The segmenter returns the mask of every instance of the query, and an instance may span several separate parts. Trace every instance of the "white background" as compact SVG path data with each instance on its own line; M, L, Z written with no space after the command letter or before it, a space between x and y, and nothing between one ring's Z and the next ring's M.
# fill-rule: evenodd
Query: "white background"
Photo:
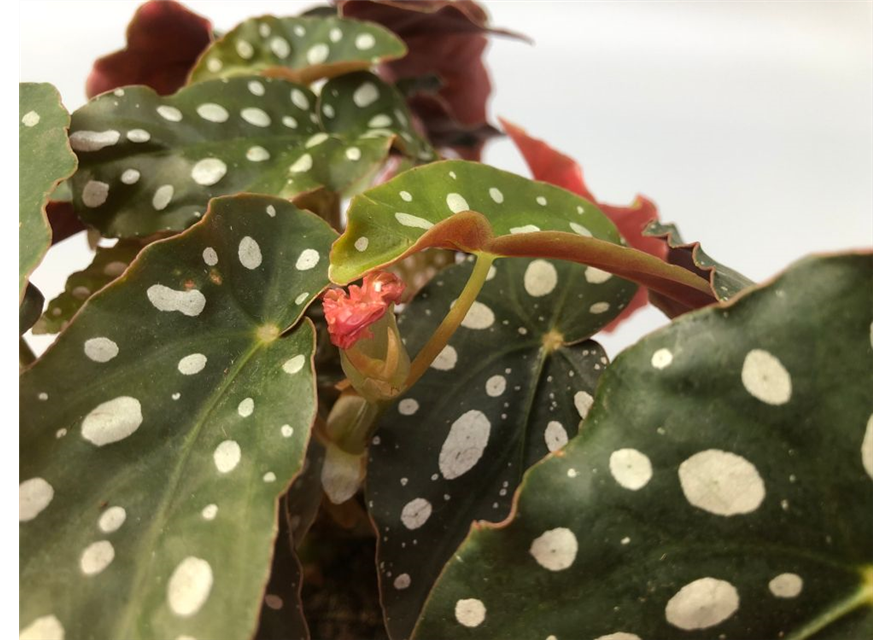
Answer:
M535 2L493 1L485 3L494 24L525 33L537 41L534 46L502 38L494 39L487 56L495 89L490 114L504 116L581 161L592 193L605 202L625 204L640 192L656 201L664 220L677 222L687 240L700 240L711 255L757 281L767 278L805 254L872 245L872 5L868 2L734 2ZM70 111L85 103L83 85L95 58L124 46L124 30L139 1L30 1L20 5L20 81L50 81L59 88ZM217 30L227 30L246 17L263 13L292 16L311 4L299 2L212 2L192 0L184 4L211 19ZM66 275L90 261L83 238L74 238L54 248L32 279L49 299L62 290ZM636 315L617 335L603 338L611 355L666 320L653 308ZM525 164L507 139L490 145L484 161L526 175ZM31 341L40 351L50 340L43 338Z

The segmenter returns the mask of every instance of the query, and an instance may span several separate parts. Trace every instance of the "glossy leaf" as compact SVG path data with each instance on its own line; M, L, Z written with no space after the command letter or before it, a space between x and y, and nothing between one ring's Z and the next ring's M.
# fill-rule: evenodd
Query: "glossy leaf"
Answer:
M408 100L413 112L421 119L427 135L435 146L454 148L466 159L479 160L484 141L499 133L487 123L487 105L491 91L490 77L482 58L488 42L487 35L494 34L522 37L514 33L489 27L487 13L478 3L467 0L452 1L448 0L368 1L349 0L339 2L339 9L345 16L378 23L393 31L407 44L408 55L382 65L380 72L384 78L390 81L434 75L440 79L440 86L435 90L411 96Z
M325 113L342 113L346 119L352 111L364 109L368 99L384 112L403 109L398 93L370 74L357 73L339 80L346 93L325 108L308 88L283 80L257 77L215 80L187 87L172 97L164 99L145 87L133 87L101 96L73 114L72 142L81 159L81 167L72 180L75 208L84 220L108 236L148 235L162 230L182 230L200 218L210 197L247 191L293 198L321 187L340 192L366 183L387 157L393 139L376 131L354 129L354 135L342 134L338 126L330 130ZM422 146L409 125L399 132L413 141L414 149ZM359 91L362 108L352 98ZM410 147L401 134L399 144Z
M299 470L317 407L312 359L315 345L312 323L298 318L327 283L325 253L335 234L324 222L280 199L245 195L213 201L207 219L179 237L151 244L117 281L89 300L55 344L21 378L20 463L20 621L25 629L41 628L50 620L72 639L187 637L249 638L257 623L275 537L277 501Z
M93 261L84 269L69 276L66 282L64 291L50 301L44 313L34 327L34 334L53 334L63 330L88 298L119 276L120 276L144 246L142 242L131 240L121 240L112 247L98 247Z
M595 204L557 187L532 181L485 165L461 161L443 161L410 170L385 183L354 198L348 211L348 227L333 247L330 277L337 284L346 284L368 272L430 247L441 247L468 252L507 256L556 258L580 262L645 285L692 307L702 306L713 300L707 285L695 275L642 252L621 246L617 229Z
M378 562L383 605L391 638L408 638L431 586L476 519L498 522L509 514L512 495L525 469L572 438L592 399L590 394L608 361L601 347L587 338L606 325L630 299L634 285L577 264L546 260L507 259L496 262L484 287L459 330L420 381L384 415L369 455L366 497L380 536ZM411 353L422 347L461 292L473 266L468 261L437 276L401 313L399 326Z
M44 83L20 83L19 88L19 264L19 301L22 301L29 276L41 261L52 240L51 231L46 215L46 206L50 195L60 183L75 171L77 161L68 144L67 134L70 118L60 101L59 93L52 85Z
M172 0L152 0L139 7L127 29L127 48L97 59L86 84L86 95L91 98L99 94L128 85L146 85L162 95L172 94L185 84L189 71L201 53L212 41L212 31L210 21L189 11L186 7Z
M630 206L614 206L598 202L585 185L582 169L574 159L554 149L544 141L531 136L523 129L500 117L499 122L522 154L534 178L561 187L579 195L596 204L614 223L627 244L663 260L667 258L667 243L643 234L644 228L658 217L657 206L640 194ZM648 304L648 290L641 286L629 306L604 330L611 331L634 312Z
M578 438L528 472L518 492L511 517L499 525L477 524L442 574L415 633L415 638L597 638L614 640L708 638L855 638L870 628L872 581L872 256L842 255L803 260L768 285L748 290L728 303L687 314L620 354L600 379L593 407Z
M290 17L278 18L270 15L247 20L241 23L208 48L198 60L190 76L190 83L211 79L261 74L304 83L366 69L373 65L405 55L406 47L393 33L375 24L336 17Z
M738 272L717 262L704 252L699 242L685 243L674 224L663 224L656 220L643 229L643 236L650 239L657 239L665 243L668 248L667 259L671 264L676 264L694 273L708 282L717 300L727 300L754 283ZM663 296L653 296L654 303L670 316L674 317L685 311Z

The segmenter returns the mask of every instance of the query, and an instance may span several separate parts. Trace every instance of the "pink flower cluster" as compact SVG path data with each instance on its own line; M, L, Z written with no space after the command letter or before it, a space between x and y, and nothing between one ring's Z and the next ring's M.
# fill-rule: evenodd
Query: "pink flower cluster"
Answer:
M405 288L405 284L393 273L378 271L367 275L360 286L350 285L347 293L341 289L329 289L323 299L323 307L332 343L339 348L348 349L358 341L372 336L369 326L383 317L391 304L399 300Z

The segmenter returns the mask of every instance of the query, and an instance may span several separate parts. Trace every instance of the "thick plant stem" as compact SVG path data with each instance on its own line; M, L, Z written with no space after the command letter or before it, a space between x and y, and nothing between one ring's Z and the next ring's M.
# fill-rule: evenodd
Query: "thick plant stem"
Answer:
M480 291L485 281L493 262L497 256L485 253L481 253L477 257L474 268L461 294L434 333L412 362L405 389L410 388L424 373L446 345L466 315Z

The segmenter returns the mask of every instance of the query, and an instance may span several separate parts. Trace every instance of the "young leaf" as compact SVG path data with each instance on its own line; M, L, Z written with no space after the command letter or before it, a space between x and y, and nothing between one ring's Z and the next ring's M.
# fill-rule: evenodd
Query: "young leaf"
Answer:
M341 192L369 179L386 159L394 136L383 137L366 129L349 136L328 128L326 113L331 113L308 88L283 80L257 77L216 80L190 86L166 99L143 87L132 87L98 97L73 114L72 143L81 158L81 167L72 180L75 209L87 223L101 230L104 235L125 237L185 228L200 218L210 197L244 191L263 193L291 198L321 187ZM361 109L352 101L355 93L361 95L361 104L375 96L377 107L388 112L401 109L399 94L371 75L360 73L341 80L346 94L332 108L339 110ZM413 141L409 124L400 132Z
M598 202L585 185L582 169L574 159L554 149L544 141L531 136L523 129L500 117L500 123L522 154L534 178L561 187L579 195L596 204L616 226L627 244L663 260L667 258L667 243L643 234L644 228L658 217L657 207L647 198L640 196L629 206L613 206ZM611 331L636 310L648 305L648 290L641 286L629 306L604 331Z
M611 321L631 298L634 284L573 263L546 260L506 259L495 262L488 280L459 330L428 371L382 419L369 456L366 497L379 534L378 563L383 605L391 638L408 638L432 585L476 518L497 522L509 514L511 496L527 468L571 439L592 401L590 394L608 360L600 345L586 339ZM468 262L445 270L412 301L400 317L400 327L410 353L421 348L460 293L472 269Z
M693 274L642 252L620 246L618 230L593 203L557 187L532 181L485 165L461 161L443 161L412 169L383 184L354 198L348 211L348 227L333 247L330 277L337 284L346 284L373 270L429 247L442 247L469 252L508 256L556 258L580 262L640 283L692 307L702 306L714 300L706 283Z
M843 255L805 259L774 280L717 307L686 314L621 354L601 377L592 409L579 436L562 451L529 470L518 492L511 517L499 525L476 525L440 577L415 632L415 638L664 638L853 638L872 615L872 256Z
M123 273L145 244L134 240L120 240L112 247L98 247L93 260L85 269L71 274L66 281L64 291L51 301L34 327L33 334L55 334L64 329L75 314L91 296Z
M184 85L189 71L200 54L212 40L212 31L210 21L193 13L177 2L168 0L152 0L139 7L127 29L127 48L97 59L86 84L86 95L91 98L99 94L128 85L147 85L163 96L172 94Z
M19 83L19 197L20 201L19 224L19 303L23 298L28 278L40 262L51 244L52 236L45 209L49 196L59 184L76 170L77 160L69 145L66 132L70 121L69 115L61 103L59 93L52 85L44 83Z
M323 221L276 198L243 195L213 201L207 218L185 234L149 245L122 276L88 301L56 343L21 377L20 538L20 620L24 629L39 629L49 621L71 638L171 638L185 636L248 638L257 624L276 528L277 498L299 471L317 406L312 358L315 344L312 322L297 320L326 284L326 252L335 235Z
M707 281L717 300L728 300L739 292L753 284L753 282L738 272L717 262L704 252L699 242L685 243L674 224L663 224L655 220L642 231L643 237L658 239L666 244L668 248L667 261L685 268ZM685 311L663 296L657 295L651 297L655 304L672 318Z
M247 20L241 23L208 48L198 60L190 76L191 83L212 79L249 75L264 75L284 78L307 84L316 80L367 69L373 65L405 55L406 47L393 33L375 24L336 17L294 17L278 18L270 15Z

